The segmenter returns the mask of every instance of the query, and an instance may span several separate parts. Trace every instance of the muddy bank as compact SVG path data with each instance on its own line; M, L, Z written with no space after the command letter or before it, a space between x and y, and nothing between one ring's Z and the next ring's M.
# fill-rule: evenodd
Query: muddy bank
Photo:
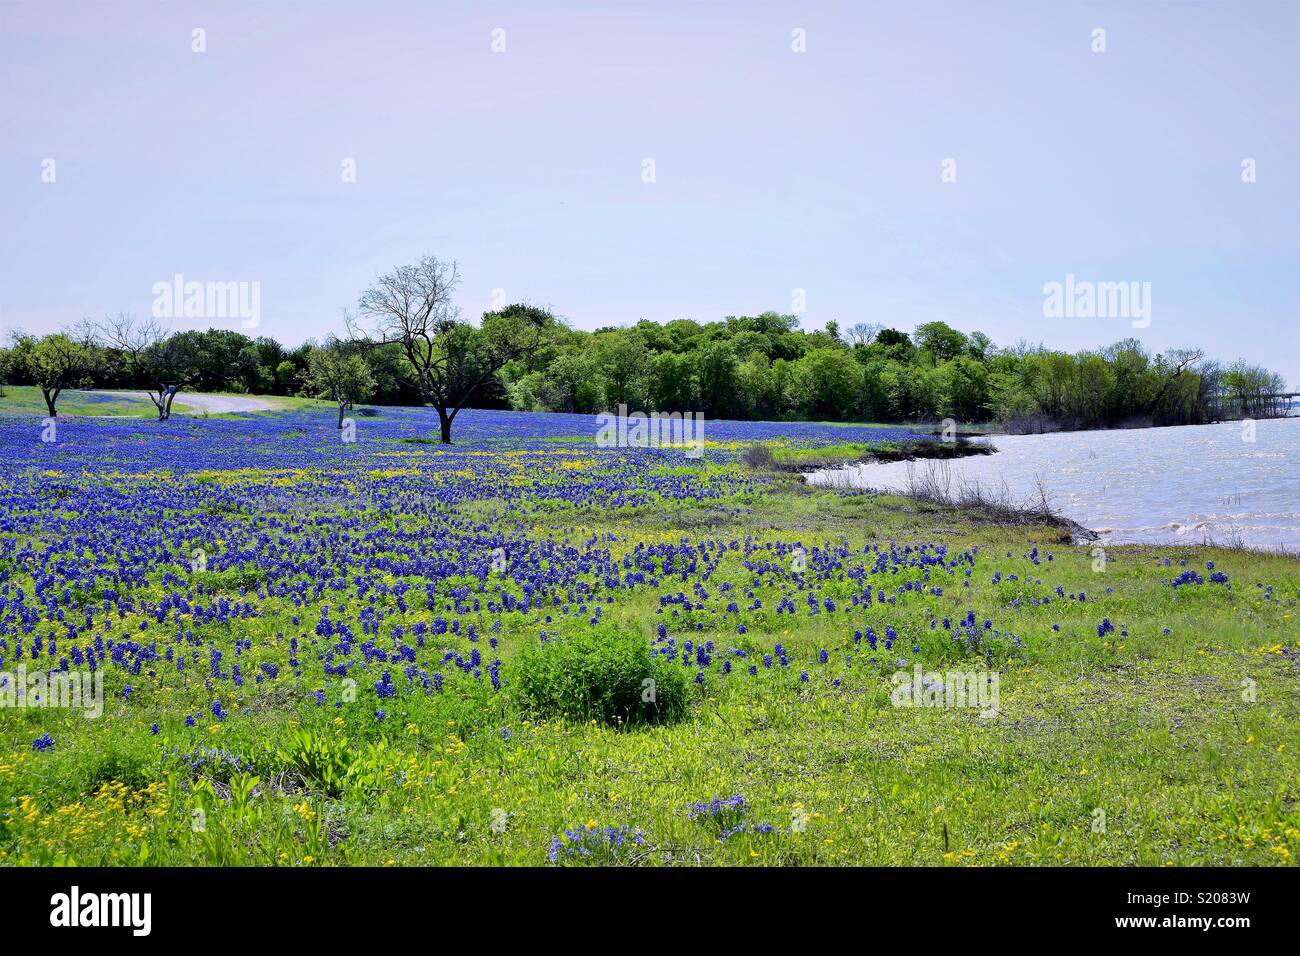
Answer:
M955 442L938 439L921 439L906 443L887 443L862 449L861 453L851 457L836 455L817 456L813 455L784 459L773 459L767 467L777 471L802 474L811 471L827 470L850 465L878 462L895 462L925 459L946 460L976 455L989 455L997 450L990 444L973 442L959 436Z

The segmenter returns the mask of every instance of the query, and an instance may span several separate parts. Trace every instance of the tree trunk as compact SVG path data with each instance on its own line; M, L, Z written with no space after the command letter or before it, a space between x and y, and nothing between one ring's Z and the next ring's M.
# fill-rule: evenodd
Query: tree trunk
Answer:
M56 407L57 400L60 389L49 389L42 386L42 393L48 409L48 417L53 418L57 416Z
M455 413L448 414L445 408L439 407L437 410L439 415L440 425L440 439L442 444L451 444L451 428Z
M338 421L337 428L342 431L343 425L345 408L346 404L343 400L338 400Z

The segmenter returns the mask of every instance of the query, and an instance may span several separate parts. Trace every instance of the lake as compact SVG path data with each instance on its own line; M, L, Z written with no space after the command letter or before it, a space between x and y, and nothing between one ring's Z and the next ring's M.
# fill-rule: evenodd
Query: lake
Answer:
M904 492L916 481L934 475L955 491L975 486L1018 502L1037 498L1040 481L1056 511L1099 533L1104 543L1241 544L1272 550L1300 551L1300 418L1257 421L1252 442L1241 422L1212 425L991 437L996 453L950 460L862 464L808 475L809 482Z

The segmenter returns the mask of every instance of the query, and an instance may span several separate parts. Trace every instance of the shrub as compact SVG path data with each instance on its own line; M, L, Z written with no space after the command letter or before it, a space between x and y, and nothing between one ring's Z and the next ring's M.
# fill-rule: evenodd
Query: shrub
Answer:
M688 682L681 669L661 656L652 653L644 639L635 632L601 629L556 639L526 648L520 659L516 686L524 705L540 716L599 721L608 724L632 725L673 722L686 715Z
M150 756L133 747L129 749L120 749L114 748L105 753L97 754L83 770L87 777L83 788L83 792L94 792L105 784L117 782L135 789L144 789L153 779Z
M750 445L744 454L744 462L752 469L771 469L774 465L774 456L772 451L767 445L761 444Z
M290 735L287 746L280 748L277 754L280 761L303 777L307 784L323 791L330 796L338 796L342 794L347 776L356 756L346 737L326 734L317 734L305 729L299 729Z

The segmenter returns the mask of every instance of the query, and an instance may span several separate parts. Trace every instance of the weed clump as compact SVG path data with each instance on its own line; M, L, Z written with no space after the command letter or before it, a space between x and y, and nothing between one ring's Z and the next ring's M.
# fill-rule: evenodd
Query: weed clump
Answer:
M752 469L761 470L769 470L774 467L775 461L771 448L764 444L755 444L748 447L744 454L745 464Z
M515 686L524 705L540 717L598 721L604 724L630 726L676 722L686 715L688 708L688 682L681 669L661 656L653 654L646 641L635 632L604 629L562 637L527 648L521 655Z

